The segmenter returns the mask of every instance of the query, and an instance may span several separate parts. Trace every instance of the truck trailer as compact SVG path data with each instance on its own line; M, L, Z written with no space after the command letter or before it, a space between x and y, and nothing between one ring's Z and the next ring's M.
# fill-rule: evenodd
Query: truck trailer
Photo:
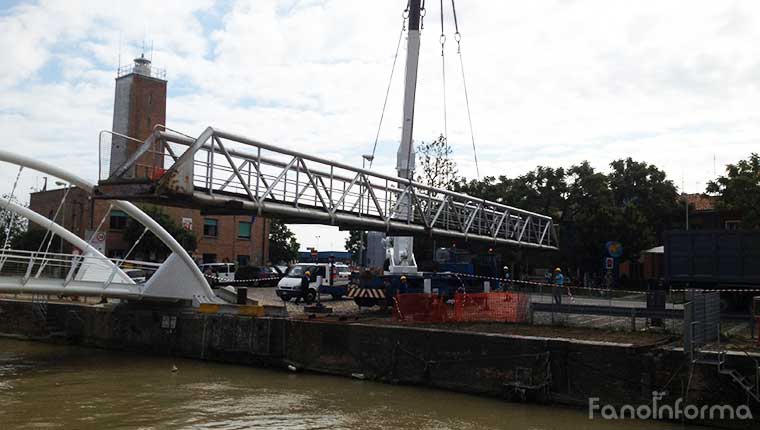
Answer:
M721 295L721 310L732 308L746 310L751 306L752 297L760 294L754 289L760 289L760 231L692 230L688 231L670 231L665 233L664 250L665 283L672 289L735 290Z

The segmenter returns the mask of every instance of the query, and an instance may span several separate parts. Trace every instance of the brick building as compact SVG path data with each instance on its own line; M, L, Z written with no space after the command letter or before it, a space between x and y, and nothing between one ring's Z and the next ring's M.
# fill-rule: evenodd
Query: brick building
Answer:
M700 230L736 230L740 228L741 222L741 214L735 211L727 210L718 210L716 197L703 194L682 194L681 199L686 201L689 207L689 229Z
M144 140L148 138L155 127L166 123L166 105L167 83L162 72L152 69L150 61L142 56L134 60L134 64L119 70L116 80L113 125L114 133L135 138L131 139L114 136L111 143L110 166L111 172L130 156ZM233 261L240 265L263 264L268 261L269 247L269 220L255 216L203 215L200 210L162 206L161 210L168 215L179 225L193 231L197 239L197 248L192 256L198 261L209 262ZM91 199L84 191L73 186L69 191L64 204L60 204L67 189L44 190L30 194L30 209L52 219L57 214L55 221L81 237L90 240L109 257L125 257L132 245L125 240L123 235L128 219L126 213L110 208L110 202ZM139 159L132 174L139 177L151 176L163 166L162 148L155 147ZM149 255L128 255L129 259L158 260L161 256L152 251ZM100 234L92 235L97 228Z

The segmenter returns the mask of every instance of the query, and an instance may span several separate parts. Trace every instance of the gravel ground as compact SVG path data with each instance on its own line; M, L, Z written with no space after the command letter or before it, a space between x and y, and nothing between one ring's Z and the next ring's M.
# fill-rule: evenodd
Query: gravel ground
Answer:
M303 314L303 302L297 306L292 298L289 302L283 302L280 298L276 296L275 288L248 288L248 299L257 300L261 305L281 306L285 304L290 315ZM352 299L346 298L335 300L329 295L321 295L321 302L327 307L332 308L334 314L341 315L349 315L360 314L377 315L377 307L373 310L365 308L360 311L358 307Z
M333 310L332 315L321 315L317 318L329 321L341 321L410 326L469 331L563 338L570 338L587 340L629 343L640 345L658 343L670 338L668 334L645 331L629 332L630 319L604 317L605 321L592 321L584 316L555 315L554 326L550 314L536 313L535 325L499 323L468 323L426 324L399 322L392 319L389 311L381 311L377 307L359 309L352 299L345 298L336 300L328 295L322 295L322 303ZM283 302L275 293L274 288L253 288L248 290L248 297L266 305L282 306ZM303 304L297 305L292 300L285 305L291 318L308 318L309 315L303 312ZM639 321L639 327L644 327L644 321Z
M516 334L553 337L570 337L593 340L639 343L652 343L669 336L681 336L682 321L664 320L664 327L651 330L646 319L636 319L636 332L631 332L631 318L583 315L556 314L537 312L534 316L534 326L524 325L493 323L429 324L430 327L493 332L506 332ZM332 308L335 319L385 324L401 324L391 318L389 311L383 311L378 308L359 308L352 299L345 298L336 300L328 295L322 295L321 300L325 306ZM751 339L750 325L744 322L727 321L722 324L722 333L746 345L756 342ZM282 306L284 302L276 296L274 288L249 288L248 297L266 305ZM297 305L292 300L286 303L288 313L292 318L309 317L303 310L303 304Z

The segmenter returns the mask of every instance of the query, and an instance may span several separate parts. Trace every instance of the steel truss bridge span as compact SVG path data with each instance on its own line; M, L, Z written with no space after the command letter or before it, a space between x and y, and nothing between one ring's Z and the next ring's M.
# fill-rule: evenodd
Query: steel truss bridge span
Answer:
M558 241L551 217L458 193L371 171L313 155L294 151L209 127L197 139L158 127L123 164L111 167L108 177L100 181L95 193L97 197L151 202L196 208L213 213L275 215L289 222L335 225L344 229L378 230L400 234L451 238L552 250L558 249ZM115 134L114 138L129 138Z

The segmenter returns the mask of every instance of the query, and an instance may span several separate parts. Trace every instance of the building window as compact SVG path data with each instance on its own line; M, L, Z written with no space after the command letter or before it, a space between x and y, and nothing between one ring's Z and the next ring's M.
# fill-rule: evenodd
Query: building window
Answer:
M251 224L250 222L240 221L238 227L238 236L236 236L240 239L250 239L251 237Z
M237 258L237 263L239 267L247 266L250 262L250 256L248 255L238 255Z
M206 218L204 219L203 236L216 237L218 236L218 220L214 219Z
M112 230L123 230L126 228L127 220L127 215L125 212L118 210L112 210L110 214L110 218L109 227Z
M202 253L202 262L205 264L211 263L215 263L216 261L216 254L208 254L204 253L203 255Z
M725 229L730 231L739 230L740 225L740 221L736 220L725 221Z

